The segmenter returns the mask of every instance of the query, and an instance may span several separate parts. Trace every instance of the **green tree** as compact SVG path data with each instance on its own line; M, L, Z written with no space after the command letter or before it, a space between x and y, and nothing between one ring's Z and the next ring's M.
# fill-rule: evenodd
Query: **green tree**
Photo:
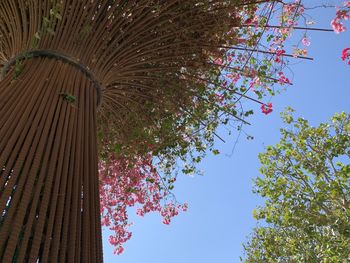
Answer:
M290 128L281 130L282 137L279 143L274 146L267 147L266 152L259 155L262 166L260 171L262 175L255 180L255 187L254 191L265 199L265 204L254 211L254 216L259 222L244 247L245 253L244 262L350 262L350 210L349 206L350 198L350 115L345 113L335 114L330 122L321 124L317 127L312 127L305 118L294 119L290 108L283 116L284 122L288 124Z

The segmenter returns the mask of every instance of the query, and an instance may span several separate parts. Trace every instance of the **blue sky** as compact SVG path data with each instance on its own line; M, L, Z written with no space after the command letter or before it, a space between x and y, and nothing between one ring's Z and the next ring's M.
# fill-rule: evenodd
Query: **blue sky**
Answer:
M119 256L113 255L112 248L107 241L108 233L104 231L104 258L106 263L116 262L125 263L237 263L243 252L241 244L245 241L255 223L251 212L262 200L252 193L252 179L258 175L259 164L257 156L267 146L279 142L279 130L283 125L278 114L288 106L292 106L296 111L296 115L306 118L315 126L327 120L336 112L345 111L350 113L350 67L340 59L342 49L350 46L350 31L337 35L333 33L316 32L310 34L312 43L309 49L309 54L315 61L303 61L291 66L293 85L283 92L272 99L274 106L274 112L267 116L261 114L257 104L255 114L250 120L253 125L245 127L245 131L254 136L254 140L248 141L242 135L232 154L235 139L231 138L225 144L218 141L217 145L223 154L216 156L208 156L203 162L202 167L205 171L205 175L193 177L184 176L178 177L175 191L178 201L189 202L189 211L181 214L174 219L170 226L166 226L161 223L161 217L157 214L150 214L142 218L135 216L131 213L130 219L135 223L132 228L133 238L125 244L125 252ZM335 9L319 9L312 12L317 23L315 27L329 28L329 21L334 17Z

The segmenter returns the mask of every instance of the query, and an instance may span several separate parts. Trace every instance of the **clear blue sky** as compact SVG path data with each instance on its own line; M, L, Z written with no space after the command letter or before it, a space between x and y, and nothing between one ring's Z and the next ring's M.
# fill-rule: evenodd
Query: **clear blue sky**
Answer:
M256 104L256 114L251 118L252 126L244 128L247 132L256 138L252 141L246 141L243 135L239 141L232 156L228 156L232 151L234 143L233 138L224 144L217 142L222 154L218 156L208 156L204 161L202 166L205 171L205 177L198 176L193 178L185 176L179 177L176 186L177 200L189 203L189 210L175 218L170 226L166 226L161 223L161 217L157 214L151 214L140 218L131 213L130 218L135 224L132 228L133 238L125 244L125 252L119 256L113 255L112 248L108 242L108 233L104 231L104 255L105 263L117 262L122 263L232 263L239 262L239 256L243 254L242 245L255 223L251 212L261 200L252 193L252 179L258 175L259 164L257 154L263 151L265 146L277 143L280 137L279 130L283 125L278 114L287 106L292 106L296 111L296 115L306 118L314 125L327 120L336 112L343 111L350 112L350 67L340 59L342 49L350 46L350 31L341 34L316 32L310 34L312 42L309 55L315 58L314 62L304 61L292 66L293 85L279 95L273 98L274 112L267 116L261 114ZM330 28L329 23L335 12L333 8L328 10L317 10L313 12L314 18L319 22L314 26ZM350 22L346 23L350 30Z

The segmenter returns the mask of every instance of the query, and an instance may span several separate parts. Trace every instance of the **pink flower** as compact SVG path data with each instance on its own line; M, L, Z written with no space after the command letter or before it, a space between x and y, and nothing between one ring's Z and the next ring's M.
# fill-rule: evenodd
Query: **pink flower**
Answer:
M278 82L282 85L287 84L291 84L290 80L286 77L285 77L283 72L280 72L278 73L279 77Z
M336 12L336 17L331 21L331 25L334 30L337 34L345 31L346 29L347 28L343 25L342 20L346 20L350 19L349 10L344 10L338 9ZM350 5L350 1L344 2L344 4L345 7L349 7Z
M350 64L350 52L349 54L350 48L345 48L342 52L341 60L342 59L344 61L348 59L349 59L348 64L349 66Z
M116 248L114 252L115 254L120 255L122 252L123 254L124 248L121 246L120 246Z
M309 39L306 37L304 37L301 42L303 42L301 43L305 46L310 46L311 43L310 39Z
M338 10L336 13L336 17L337 19L348 20L350 17L348 13L348 10Z
M331 21L331 25L332 27L335 32L336 33L338 34L345 31L346 29L346 28L338 19L334 19Z
M273 111L272 108L272 103L268 103L266 106L266 104L262 104L261 109L263 114L264 113L266 115L267 115Z
M281 49L283 50L278 50L276 53L277 56L282 56L285 52L285 50Z
M253 20L250 18L249 18L245 20L244 24L249 25L251 24Z
M166 225L169 225L170 223L170 218L166 217L164 219L163 217L162 223Z
M138 208L136 212L137 215L143 217L144 215L144 211L142 209Z

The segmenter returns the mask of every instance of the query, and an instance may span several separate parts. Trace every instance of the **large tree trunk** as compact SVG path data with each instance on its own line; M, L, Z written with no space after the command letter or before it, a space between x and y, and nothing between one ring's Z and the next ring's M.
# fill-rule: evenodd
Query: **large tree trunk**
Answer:
M24 67L16 79L14 67L0 83L0 229L0 262L102 262L102 250L97 163L96 130L96 93L93 82L78 68L73 65L53 58L27 58L23 63Z

